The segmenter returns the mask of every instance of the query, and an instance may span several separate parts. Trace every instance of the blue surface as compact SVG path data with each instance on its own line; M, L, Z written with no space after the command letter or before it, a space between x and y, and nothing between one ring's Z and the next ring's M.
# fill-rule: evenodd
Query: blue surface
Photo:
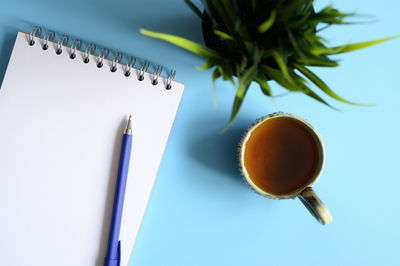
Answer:
M219 135L229 116L234 92L229 83L218 82L218 106L214 108L210 72L194 69L203 63L202 59L169 44L140 35L137 29L144 28L183 35L194 40L201 41L200 23L182 1L101 1L0 0L0 81L2 80L17 30L27 31L36 24L130 53L177 70L176 79L186 84L186 89L158 176L130 262L130 266L169 265L305 265L309 266L332 265L399 265L400 235L400 211L398 193L400 185L399 166L400 134L399 117L399 55L400 39L351 54L341 55L341 66L335 69L321 69L315 70L338 94L348 99L365 103L377 103L377 107L356 107L330 101L342 111L334 111L302 95L294 94L272 100L264 97L256 86L252 87L236 121L224 135ZM258 196L243 183L236 162L236 145L243 131L255 119L275 111L291 112L306 118L318 129L324 139L326 148L326 163L324 173L314 188L332 212L334 219L330 225L323 227L315 221L298 200L275 201ZM336 0L335 6L345 11L374 15L378 23L339 27L327 31L325 35L334 44L366 40L398 34L400 2L396 0L377 1L373 0L355 1ZM324 6L329 1L320 1L317 6ZM275 93L283 91L277 86L273 86Z

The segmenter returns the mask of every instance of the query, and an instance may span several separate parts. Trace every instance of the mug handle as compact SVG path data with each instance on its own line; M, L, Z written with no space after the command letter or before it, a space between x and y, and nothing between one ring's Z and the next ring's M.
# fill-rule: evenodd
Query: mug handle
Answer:
M300 200L314 217L322 224L325 225L329 224L332 220L332 217L330 212L316 194L311 187L308 187L302 191L298 196Z

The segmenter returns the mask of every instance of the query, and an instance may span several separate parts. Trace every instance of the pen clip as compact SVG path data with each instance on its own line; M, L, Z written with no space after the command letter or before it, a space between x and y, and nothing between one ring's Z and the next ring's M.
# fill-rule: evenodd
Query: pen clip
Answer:
M118 243L117 252L118 262L118 266L120 266L121 262L121 242L119 239Z

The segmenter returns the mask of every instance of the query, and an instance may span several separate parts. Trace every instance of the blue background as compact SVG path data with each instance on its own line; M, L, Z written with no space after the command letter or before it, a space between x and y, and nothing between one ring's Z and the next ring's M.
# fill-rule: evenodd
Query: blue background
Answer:
M237 119L224 135L219 134L229 118L234 91L230 84L218 81L218 106L213 105L211 71L197 71L194 67L203 65L203 59L170 44L138 34L139 28L178 34L202 43L199 20L182 1L101 1L0 0L0 82L3 78L17 31L29 31L32 25L38 25L147 59L177 70L176 79L186 84L186 89L134 250L129 265L308 265L400 265L398 253L400 249L399 164L400 137L399 114L399 55L400 39L364 50L338 56L342 60L340 66L334 69L319 69L315 70L337 93L347 99L363 103L376 103L377 107L357 107L329 101L342 111L333 110L301 94L292 94L272 100L263 96L257 86L252 86ZM276 111L283 111L300 115L314 124L324 138L326 149L325 171L314 188L332 212L334 219L326 228L318 224L298 200L277 201L263 198L250 190L241 178L236 159L236 146L244 130L257 118ZM362 41L399 34L399 18L400 2L396 0L377 1L373 0L354 1L336 0L333 4L343 11L374 15L375 23L334 27L323 34L334 44ZM274 92L278 94L284 90L273 84ZM325 6L329 1L317 1L317 7Z

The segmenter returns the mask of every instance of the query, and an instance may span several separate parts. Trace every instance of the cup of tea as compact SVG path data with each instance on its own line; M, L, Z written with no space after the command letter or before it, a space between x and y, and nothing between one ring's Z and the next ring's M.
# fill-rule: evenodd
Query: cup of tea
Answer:
M242 174L245 180L255 191L263 196L273 199L288 199L298 197L305 206L310 212L321 224L326 225L332 221L332 217L328 209L318 197L312 188L319 178L323 169L324 161L324 146L321 137L314 127L301 117L292 114L284 113L274 113L258 120L247 130L240 144L239 158Z

